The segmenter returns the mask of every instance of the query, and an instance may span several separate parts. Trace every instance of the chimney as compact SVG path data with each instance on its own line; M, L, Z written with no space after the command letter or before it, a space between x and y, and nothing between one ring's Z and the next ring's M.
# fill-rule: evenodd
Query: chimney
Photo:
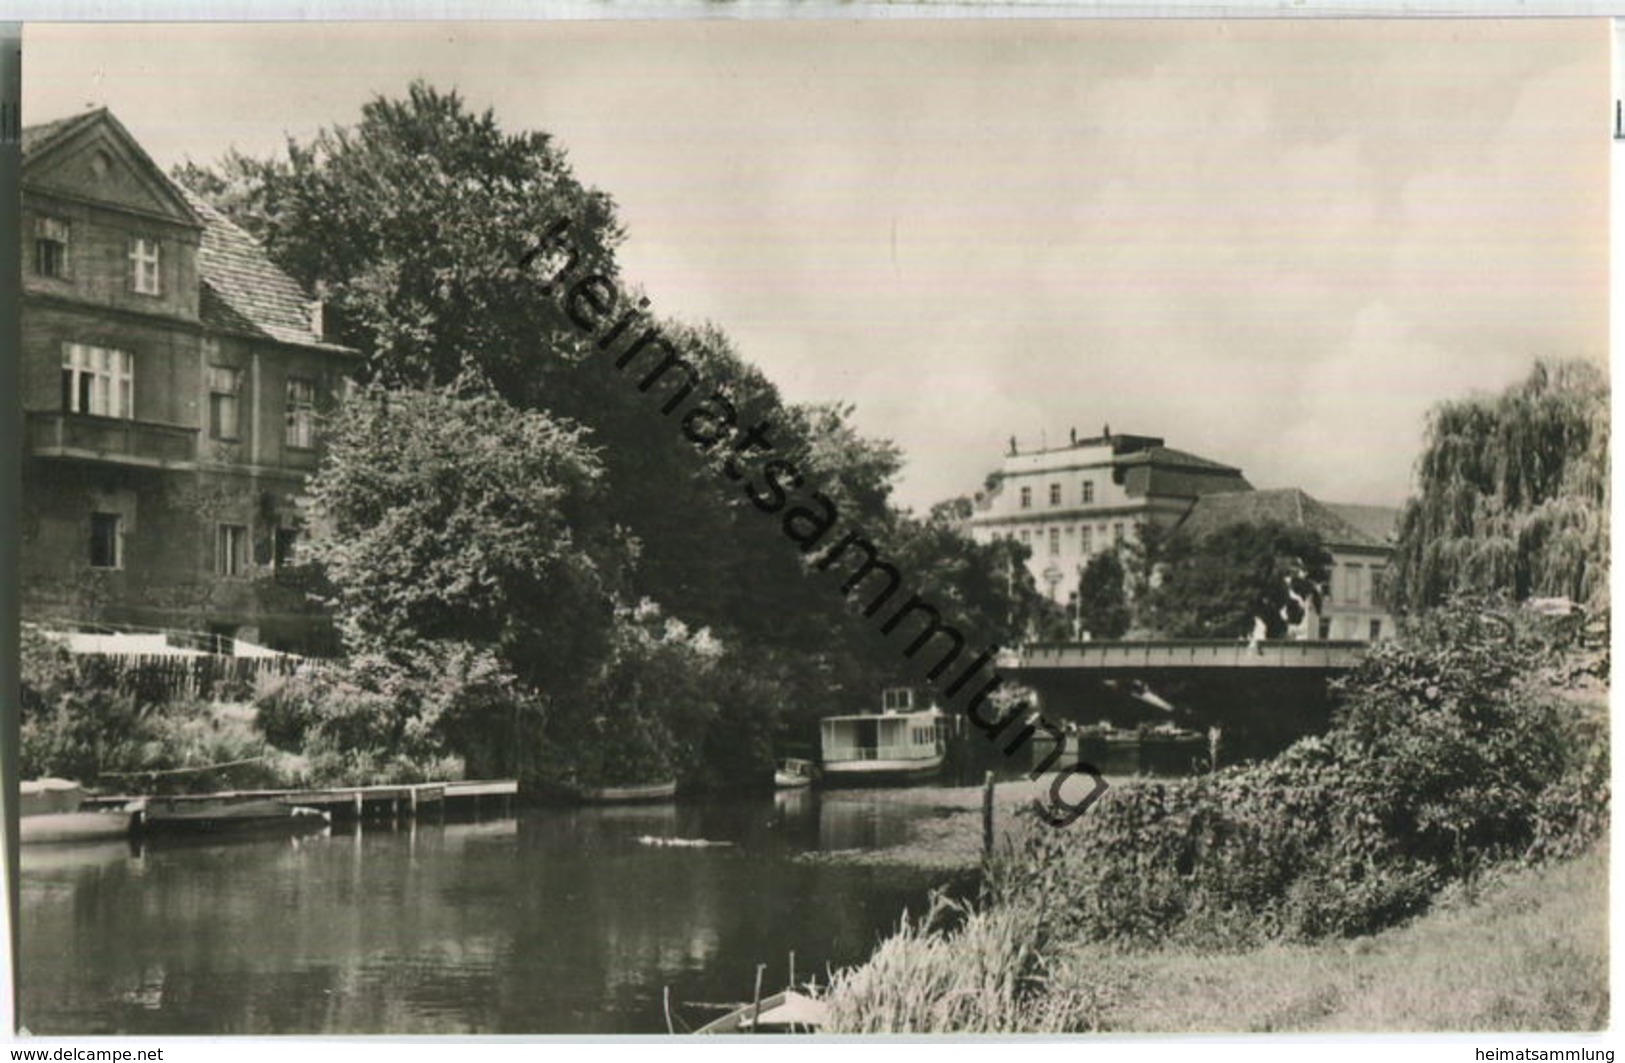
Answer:
M307 304L306 308L308 313L310 331L319 340L324 338L324 303L322 299L318 298Z

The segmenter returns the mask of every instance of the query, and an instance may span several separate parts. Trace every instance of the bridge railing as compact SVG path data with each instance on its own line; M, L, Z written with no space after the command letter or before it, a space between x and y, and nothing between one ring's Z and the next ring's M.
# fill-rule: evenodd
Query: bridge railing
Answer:
M1342 669L1354 666L1369 646L1364 641L1266 641L1254 643L1243 640L1172 640L1116 641L1097 640L1082 642L1048 642L1028 644L1017 653L1013 668L1090 668L1113 669L1152 668L1305 668Z

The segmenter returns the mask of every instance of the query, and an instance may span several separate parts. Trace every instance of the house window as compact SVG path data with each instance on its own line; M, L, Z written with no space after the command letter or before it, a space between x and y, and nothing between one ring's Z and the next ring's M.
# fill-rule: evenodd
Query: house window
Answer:
M123 568L122 545L122 519L118 514L92 513L90 525L90 565L95 568L118 569Z
M1369 632L1368 636L1369 640L1375 642L1381 638L1382 628L1382 621L1379 619L1372 619L1369 623Z
M62 371L62 391L63 407L66 412L127 419L133 417L133 359L128 352L79 344L65 344Z
M1321 617L1318 626L1318 631L1319 639L1323 641L1331 639L1332 621L1330 617Z
M55 278L67 278L69 268L69 223L59 219L42 217L35 220L35 270L38 275Z
M135 238L130 243L129 259L131 266L131 289L137 293L156 296L161 294L160 267L160 245L158 241L144 238Z
M1080 550L1085 555L1090 555L1093 551L1093 543L1092 528L1083 525L1080 529Z
M1081 482L1081 502L1088 505L1094 501L1094 484L1092 480L1086 480Z
M1053 556L1060 554L1060 531L1058 527L1053 527L1048 530L1048 536L1049 554Z
M1359 603L1362 597L1363 569L1361 565L1350 564L1345 567L1345 589L1344 600L1349 603Z
M1125 534L1124 525L1121 523L1114 523L1112 530L1113 542L1115 546L1119 546L1123 544Z
M1020 508L1025 509L1031 508L1032 496L1031 488L1027 486L1020 487Z
M273 564L278 569L297 565L299 534L298 530L293 528L277 528L274 535L273 556Z
M1366 603L1373 605L1384 605L1386 597L1386 585L1387 571L1384 566L1372 566L1367 590Z
M1061 485L1058 483L1053 483L1049 485L1049 504L1052 506L1057 506L1061 504Z
M285 443L288 447L309 449L315 446L315 384L308 380L294 378L287 381L286 425Z
M221 576L234 577L246 574L248 566L248 530L245 525L221 524L217 526L216 557L216 573Z
M1023 529L1019 533L1020 541L1024 544L1030 544L1031 535L1030 530Z
M241 381L241 371L231 367L209 366L208 371L209 403L209 428L211 438L221 440L236 440L239 435L239 397Z

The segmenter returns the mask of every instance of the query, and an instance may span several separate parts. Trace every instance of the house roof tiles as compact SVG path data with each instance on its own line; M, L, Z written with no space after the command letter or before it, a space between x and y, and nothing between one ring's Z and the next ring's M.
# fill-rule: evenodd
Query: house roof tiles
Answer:
M1234 524L1272 522L1315 531L1328 546L1378 548L1388 546L1387 541L1377 539L1298 488L1283 488L1202 495L1180 526L1181 530L1202 536Z
M1400 511L1397 507L1336 503L1326 503L1327 508L1349 523L1377 541L1386 543L1391 542L1397 537Z
M226 331L266 337L287 343L350 354L350 348L325 342L313 327L312 302L297 282L276 266L255 239L192 191L180 189L205 224L197 262L201 288L199 310L203 323Z
M108 123L151 172L151 177L188 208L203 227L197 261L199 280L199 317L203 324L227 332L343 354L355 354L352 349L325 341L316 328L312 301L295 280L275 265L255 239L210 204L163 173L105 107L23 128L21 137L24 160L36 159L80 131L98 123Z

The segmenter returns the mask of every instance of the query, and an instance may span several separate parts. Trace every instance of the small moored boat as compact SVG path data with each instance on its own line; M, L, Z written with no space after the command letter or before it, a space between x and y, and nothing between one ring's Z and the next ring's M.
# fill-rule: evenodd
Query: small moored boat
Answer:
M589 788L581 792L582 799L591 803L626 803L659 801L672 798L675 794L677 786L676 780L666 782L632 786Z
M822 1001L793 990L787 990L737 1008L696 1030L696 1035L731 1034L813 1033L827 1021L827 1005Z
M142 810L142 801L135 800L107 809L85 809L81 807L88 796L79 783L63 779L48 778L20 782L19 787L19 842L34 844L92 841L126 838L136 829Z
M809 786L813 781L815 768L812 762L804 759L788 758L783 760L774 775L775 786L779 789L791 789Z
M142 827L145 832L156 834L262 832L296 833L321 829L330 823L328 813L277 799L263 798L238 798L227 796L212 795L205 797L147 797Z

